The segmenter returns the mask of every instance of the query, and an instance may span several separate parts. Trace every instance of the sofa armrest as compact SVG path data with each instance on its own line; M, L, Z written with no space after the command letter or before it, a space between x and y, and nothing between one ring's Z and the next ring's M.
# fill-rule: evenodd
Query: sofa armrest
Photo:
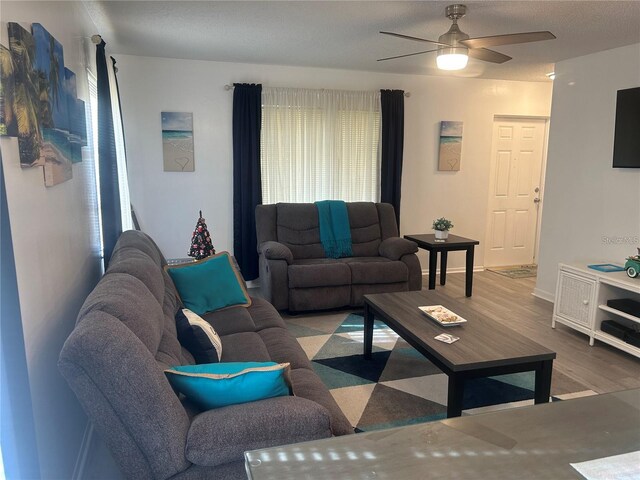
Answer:
M379 255L392 260L398 260L405 255L415 253L418 251L418 247L415 242L399 237L393 237L382 241L379 247Z
M293 263L293 255L290 249L285 245L281 243L274 241L268 241L261 243L258 249L258 253L264 255L265 258L271 260L286 260L289 265Z
M283 396L246 404L236 405L205 411L194 418L188 432L186 448L186 458L192 463L202 466L215 466L234 461L242 461L245 451L331 437L329 413L324 407L310 400L292 396Z

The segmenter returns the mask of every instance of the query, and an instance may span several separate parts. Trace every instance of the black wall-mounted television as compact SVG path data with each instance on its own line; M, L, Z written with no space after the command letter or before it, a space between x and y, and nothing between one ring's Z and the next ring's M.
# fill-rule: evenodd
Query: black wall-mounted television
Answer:
M617 95L614 145L613 156L613 168L640 168L640 87L622 90L618 90Z

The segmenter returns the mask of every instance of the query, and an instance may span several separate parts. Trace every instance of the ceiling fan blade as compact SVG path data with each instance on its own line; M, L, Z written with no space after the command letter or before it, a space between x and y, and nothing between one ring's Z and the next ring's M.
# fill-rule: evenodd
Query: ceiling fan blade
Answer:
M484 61L501 64L508 61L512 59L512 57L503 54L495 51L483 48L473 48L468 50L468 55L473 58Z
M461 43L470 48L482 48L532 42L555 39L555 35L548 31L541 31L537 32L527 32L511 34L473 38L461 41Z
M421 38L391 32L381 31L379 33L383 34L411 40L430 43L443 46L451 46L448 44Z
M437 49L433 49L431 50L430 50L418 52L407 54L379 59L376 61L383 61L400 58L418 55L437 51Z

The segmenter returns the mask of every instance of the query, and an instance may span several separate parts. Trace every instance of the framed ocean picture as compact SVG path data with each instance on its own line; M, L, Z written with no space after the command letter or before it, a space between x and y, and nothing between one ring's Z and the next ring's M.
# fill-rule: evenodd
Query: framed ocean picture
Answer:
M193 124L193 114L181 112L161 112L162 128L163 158L164 172L194 172L195 168L194 159Z
M438 171L459 171L460 169L462 140L463 122L459 121L441 121L439 149Z

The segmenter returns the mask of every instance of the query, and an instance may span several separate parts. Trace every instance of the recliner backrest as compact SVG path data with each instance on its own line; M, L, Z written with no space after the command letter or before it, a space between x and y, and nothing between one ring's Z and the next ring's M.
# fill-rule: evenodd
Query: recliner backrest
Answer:
M282 243L289 247L295 259L323 258L325 254L320 240L320 236L317 207L312 203L279 203L274 205L259 205L256 209L256 219L258 244L270 240ZM380 243L388 237L399 236L393 206L384 203L362 202L348 202L347 207L351 230L353 255L357 257L368 256L377 256Z

